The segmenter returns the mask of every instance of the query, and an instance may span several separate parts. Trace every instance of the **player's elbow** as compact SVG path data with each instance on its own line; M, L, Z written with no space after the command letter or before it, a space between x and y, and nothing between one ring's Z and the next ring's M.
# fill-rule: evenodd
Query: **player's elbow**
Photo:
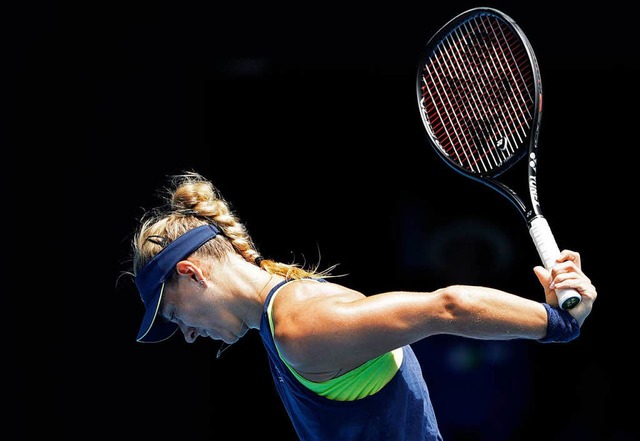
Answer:
M437 291L439 297L441 314L443 322L450 324L464 322L470 319L474 314L476 301L475 303L472 293L462 285L452 285L445 288L442 288Z

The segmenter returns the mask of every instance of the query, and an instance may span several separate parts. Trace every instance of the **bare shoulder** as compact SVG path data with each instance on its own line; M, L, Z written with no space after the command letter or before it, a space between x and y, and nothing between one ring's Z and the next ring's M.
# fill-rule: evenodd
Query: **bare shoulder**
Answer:
M282 341L307 337L311 335L318 336L332 329L338 308L342 305L360 300L366 297L362 293L339 284L330 282L325 282L309 279L302 279L293 281L282 286L273 302L272 316L275 323L276 335Z
M274 336L282 356L293 367L306 377L315 381L327 375L331 377L342 368L342 360L336 360L327 356L331 349L335 350L339 348L342 335L348 332L343 320L344 314L339 313L343 306L366 298L362 293L339 284L330 282L322 282L315 280L301 279L283 285L274 300L272 314L274 325Z
M331 301L353 301L365 297L362 293L337 283L307 279L299 279L283 285L278 295L278 299L285 299L280 301L281 304L295 304L299 302L315 302L328 300Z

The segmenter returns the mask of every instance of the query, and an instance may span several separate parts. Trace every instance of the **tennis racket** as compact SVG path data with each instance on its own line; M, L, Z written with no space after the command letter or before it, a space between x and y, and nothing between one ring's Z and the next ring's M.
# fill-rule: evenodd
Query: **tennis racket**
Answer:
M417 95L419 111L431 145L442 160L456 171L495 190L515 206L525 221L542 262L547 269L553 267L560 252L548 223L542 213L537 190L538 139L542 110L542 89L540 72L535 54L525 34L512 18L493 8L480 7L468 10L456 16L436 32L428 42L417 73ZM526 157L529 200L523 199L512 187L508 186L502 174ZM574 290L556 290L559 306L564 309L571 309L581 302L581 296Z

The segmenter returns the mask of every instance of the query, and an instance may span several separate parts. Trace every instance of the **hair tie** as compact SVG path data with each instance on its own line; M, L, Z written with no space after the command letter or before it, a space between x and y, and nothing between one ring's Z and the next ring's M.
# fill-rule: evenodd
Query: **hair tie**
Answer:
M255 258L254 263L258 266L260 266L262 261L265 259L261 256L259 256Z

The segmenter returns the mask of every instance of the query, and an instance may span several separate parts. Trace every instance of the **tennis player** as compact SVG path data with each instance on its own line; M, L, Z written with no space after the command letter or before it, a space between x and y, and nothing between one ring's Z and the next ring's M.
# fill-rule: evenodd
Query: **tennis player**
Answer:
M342 285L326 270L279 262L262 257L245 227L213 184L195 171L172 176L166 204L144 213L132 243L133 276L146 310L136 341L154 343L168 339L179 331L190 344L200 337L222 341L224 345L232 345L250 331L258 331L267 354L274 384L299 438L304 441L365 440L425 441L442 439L421 367L410 345L429 336L444 334L476 339L497 340L527 339L543 343L565 343L577 338L597 296L596 289L581 269L581 256L573 251L563 250L551 272L540 266L532 268L542 288L540 302L488 287L460 285L442 287L432 292L388 292L366 295ZM557 308L556 289L575 289L583 299L579 305L568 311Z

